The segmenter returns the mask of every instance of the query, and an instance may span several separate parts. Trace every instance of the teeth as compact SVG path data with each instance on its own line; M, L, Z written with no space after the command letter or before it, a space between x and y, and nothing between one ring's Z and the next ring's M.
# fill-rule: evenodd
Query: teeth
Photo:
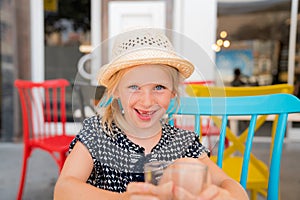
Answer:
M145 115L150 115L154 113L154 111L139 111L140 114Z

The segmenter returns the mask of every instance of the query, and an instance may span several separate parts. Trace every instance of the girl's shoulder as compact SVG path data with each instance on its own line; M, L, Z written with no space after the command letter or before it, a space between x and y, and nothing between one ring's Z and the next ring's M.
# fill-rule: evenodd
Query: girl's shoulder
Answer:
M87 118L83 120L83 123L82 128L91 127L101 127L102 125L102 120L101 122L102 117L98 115L94 115L96 116L92 116Z
M176 127L166 123L166 124L163 125L163 131L165 131L169 133L171 135L176 135L177 138L184 137L194 137L198 135L195 132L188 130Z
M168 124L164 124L163 127L163 136L164 142L162 142L166 145L165 148L170 149L177 155L180 155L186 157L199 157L203 152L209 153L209 150L204 146L200 143L199 137L195 132L176 127L173 126Z
M79 135L85 135L94 138L94 139L101 138L109 139L114 140L116 136L116 135L120 135L122 132L120 128L113 122L112 123L111 128L105 123L103 123L102 118L100 115L97 115L84 119L82 127L79 133Z
M82 124L82 126L78 134L78 136L89 139L97 139L102 137L108 135L108 130L106 126L104 125L103 124L101 120L101 116L96 115L85 119Z

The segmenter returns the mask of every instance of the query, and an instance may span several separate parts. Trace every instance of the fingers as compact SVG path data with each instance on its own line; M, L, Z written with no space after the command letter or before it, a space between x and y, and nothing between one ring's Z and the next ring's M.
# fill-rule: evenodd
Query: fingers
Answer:
M148 195L134 195L130 196L129 200L161 200L157 197Z
M126 191L129 195L129 200L159 200L159 197L155 194L158 192L155 186L148 183L140 182L131 182L127 187L127 191Z
M208 170L207 176L206 179L207 177L206 182L207 185L212 184L212 178L210 170Z
M173 199L176 200L196 200L196 196L194 196L194 195L190 193L186 190L180 187L176 187L175 185L173 193Z
M201 197L204 199L213 199L215 195L216 196L218 193L218 189L219 191L218 187L214 186L215 185L211 185L207 187L201 192Z
M148 194L152 194L154 195L159 193L159 191L157 187L151 184L143 182L131 182L133 183L129 183L129 185L127 187L127 192L134 194L135 193L139 194L140 193Z
M201 193L198 199L196 200L232 200L234 199L230 194L228 191L216 186L217 185L210 185L204 189Z
M156 186L148 183L140 182L133 182L135 183L130 183L127 187L127 191L125 191L129 194L130 198L128 199L133 200L137 199L146 200L153 200L157 199L162 200L168 200L172 199L172 194L173 184L174 183L170 182Z
M160 191L160 194L158 195L160 199L161 200L169 200L173 199L173 197L172 199L173 195L172 193L174 185L173 182L169 181L171 182L168 182L164 184L159 185L158 187Z

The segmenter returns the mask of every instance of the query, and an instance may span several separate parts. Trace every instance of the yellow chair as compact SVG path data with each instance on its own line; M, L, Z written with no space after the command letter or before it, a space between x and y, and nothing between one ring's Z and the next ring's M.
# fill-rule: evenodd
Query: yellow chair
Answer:
M292 94L294 90L294 86L287 84L282 84L265 86L245 87L223 87L211 86L194 84L190 84L186 86L186 91L190 96L203 97L222 97L245 96L251 96L271 94L280 93L287 93ZM245 148L245 144L248 134L248 128L242 132L239 136L227 127L226 130L226 139L230 141L230 146L225 150L224 155L223 169L233 178L239 182L243 159L241 156L236 156L236 152L243 153ZM251 193L251 199L253 200L257 199L257 195L260 194L265 197L267 196L267 192L269 171L267 164L260 160L251 153L250 159L249 172L247 183L247 188ZM257 130L266 122L268 115L259 116L255 127L255 131ZM277 114L272 125L272 141L270 146L270 150L273 149L274 137L276 129L278 118ZM218 128L221 128L222 120L218 117L213 115L212 119L215 124ZM211 158L216 161L216 157L212 156ZM270 155L271 158L271 152Z
M287 93L292 94L294 90L294 89L293 85L287 84L280 84L264 86L234 87L228 87L210 86L198 84L188 84L186 87L186 92L189 96L202 97L217 97L244 96L248 96L263 95L268 94L283 93Z

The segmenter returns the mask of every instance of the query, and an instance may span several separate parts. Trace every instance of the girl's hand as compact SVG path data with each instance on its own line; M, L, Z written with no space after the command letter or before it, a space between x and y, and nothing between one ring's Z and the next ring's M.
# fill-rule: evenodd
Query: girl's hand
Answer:
M222 188L212 184L211 184L209 185L208 185L203 189L201 193L198 197L197 200L236 200L236 198L233 198L231 194L226 190Z
M237 199L232 197L230 193L226 190L216 185L212 184L211 174L209 172L207 175L207 182L203 187L200 193L201 194L196 195L192 194L188 191L183 188L178 187L174 186L173 193L173 200L237 200Z
M175 186L173 190L173 199L171 200L197 200L197 197L192 194L188 191L183 188Z
M217 186L212 184L208 185L207 185L199 195L195 196L184 189L179 187L174 186L173 196L173 200L236 200L236 198L233 198L228 191Z
M173 184L174 183L170 182L157 186L148 183L140 182L134 182L129 184L127 187L127 191L126 192L129 200L172 200L172 194Z

